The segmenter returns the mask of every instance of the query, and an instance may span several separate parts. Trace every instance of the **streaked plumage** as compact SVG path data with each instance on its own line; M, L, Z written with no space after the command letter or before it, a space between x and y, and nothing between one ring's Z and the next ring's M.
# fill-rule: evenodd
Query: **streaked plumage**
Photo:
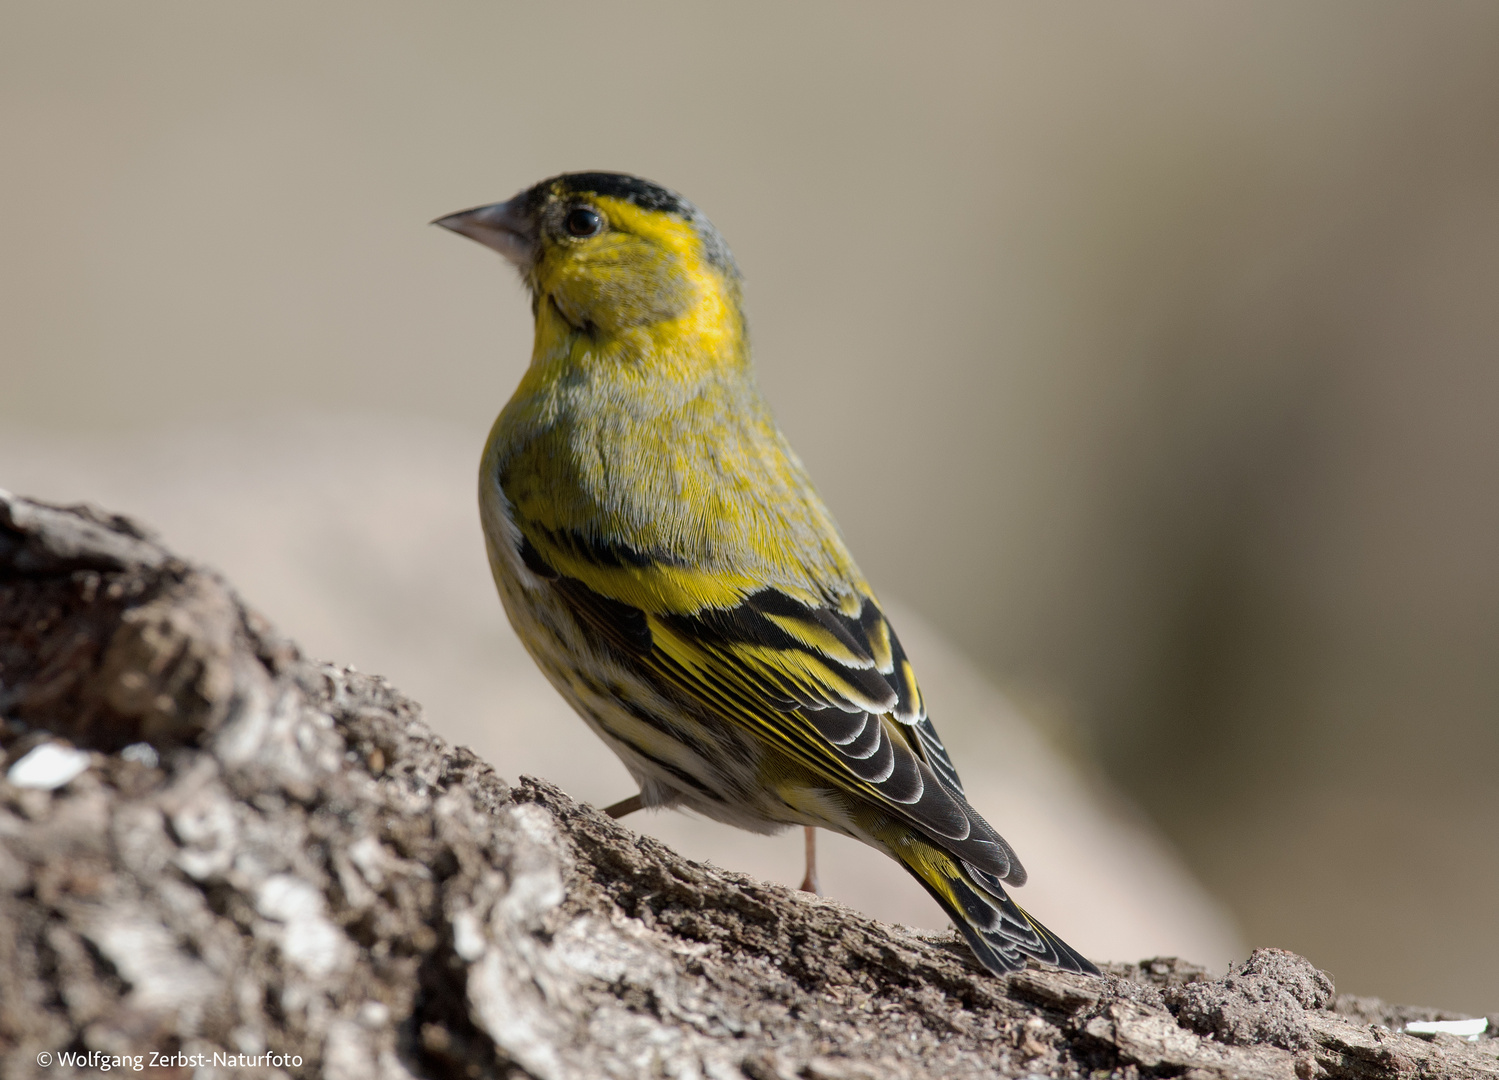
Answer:
M737 266L718 232L689 202L651 183L619 174L585 173L550 178L505 203L453 215L438 222L501 251L520 271L532 295L536 334L531 364L493 427L480 468L481 515L494 576L510 621L544 673L637 779L645 806L680 806L759 833L797 824L834 829L882 849L902 863L945 908L987 968L1014 971L1028 956L1081 972L1097 970L1008 899L1004 885L1022 885L1026 875L1012 849L967 802L957 773L925 710L913 669L806 472L775 424L752 376Z

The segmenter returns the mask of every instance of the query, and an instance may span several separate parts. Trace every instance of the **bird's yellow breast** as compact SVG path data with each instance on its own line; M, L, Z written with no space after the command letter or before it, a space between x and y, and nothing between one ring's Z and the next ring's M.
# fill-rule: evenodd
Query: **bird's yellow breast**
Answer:
M727 607L760 588L774 587L812 603L867 591L830 515L770 414L752 378L737 286L692 247L689 227L658 213L666 221L650 250L669 253L676 264L668 291L687 302L666 317L638 319L655 301L629 279L646 271L623 255L548 267L538 274L535 343L531 365L492 429L484 460L485 481L502 494L517 527L548 565L608 596L652 612L693 612L705 606ZM630 317L599 317L598 298L612 291L633 304ZM586 277L594 318L579 324ZM652 265L648 277L661 279L661 267Z

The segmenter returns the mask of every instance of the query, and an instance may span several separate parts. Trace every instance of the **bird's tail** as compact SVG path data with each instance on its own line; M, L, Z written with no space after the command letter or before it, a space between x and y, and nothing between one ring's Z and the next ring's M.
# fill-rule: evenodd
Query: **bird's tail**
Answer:
M1098 968L1027 913L1009 897L998 877L977 869L939 849L924 838L908 835L886 848L919 881L947 913L983 965L997 975L1022 969L1028 957L1068 970L1089 974L1100 974Z

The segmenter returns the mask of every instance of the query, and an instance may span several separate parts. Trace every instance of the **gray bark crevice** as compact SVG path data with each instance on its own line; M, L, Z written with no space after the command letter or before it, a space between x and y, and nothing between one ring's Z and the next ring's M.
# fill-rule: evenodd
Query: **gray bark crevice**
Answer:
M1262 949L1223 980L1175 959L1111 965L1101 980L1036 968L1002 979L982 971L957 936L880 924L839 904L685 859L537 778L509 785L467 748L450 746L423 724L419 708L380 678L304 658L217 575L177 557L128 519L5 496L0 501L0 732L6 770L44 743L86 750L87 768L56 788L0 781L0 1056L6 1076L93 1075L54 1055L170 1055L168 1076L523 1077L897 1078L1062 1075L1237 1077L1499 1077L1499 1040L1399 1034L1401 1022L1445 1015L1334 995L1331 979L1294 954Z

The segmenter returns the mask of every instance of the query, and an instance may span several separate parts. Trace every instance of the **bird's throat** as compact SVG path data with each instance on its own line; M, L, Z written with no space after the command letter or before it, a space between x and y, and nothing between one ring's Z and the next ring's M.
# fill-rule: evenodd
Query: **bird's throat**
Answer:
M692 304L668 316L621 325L590 319L586 311L569 310L550 296L538 297L532 362L521 387L539 389L547 384L613 368L633 379L655 383L667 397L727 371L748 371L749 351L738 297L721 288L699 289Z

